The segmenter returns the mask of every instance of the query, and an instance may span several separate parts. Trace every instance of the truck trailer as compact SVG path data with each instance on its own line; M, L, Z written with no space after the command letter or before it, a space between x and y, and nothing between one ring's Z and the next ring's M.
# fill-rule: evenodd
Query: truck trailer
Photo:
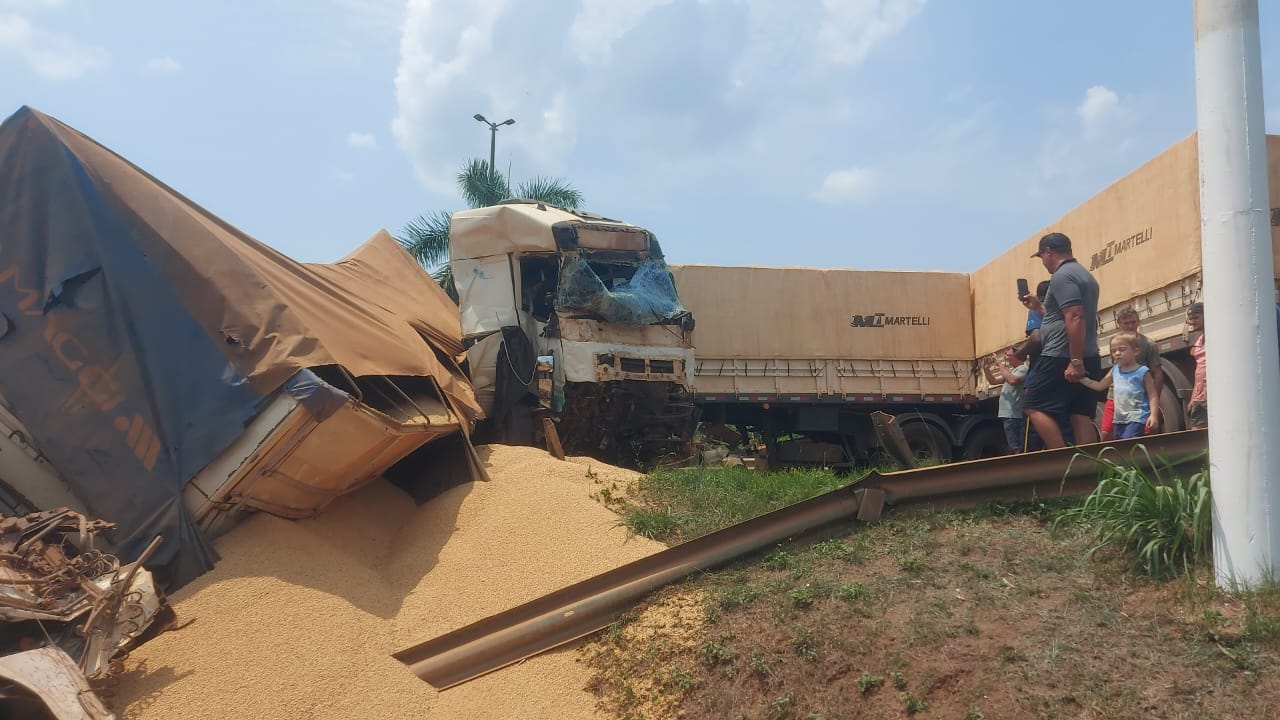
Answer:
M1194 372L1185 327L1186 309L1200 297L1201 248L1197 147L1194 133L971 273L688 266L673 268L681 298L698 319L692 368L694 396L708 435L746 444L750 436L762 438L772 463L847 466L877 452L879 441L869 417L877 410L896 415L913 453L938 460L985 458L1008 451L996 417L1000 380L984 371L984 358L1025 340L1027 310L1016 298L1016 279L1025 278L1031 287L1049 277L1039 260L1031 257L1041 236L1054 230L1071 236L1075 256L1100 283L1098 322L1101 349L1117 329L1116 311L1131 305L1141 316L1141 330L1160 348L1166 380L1159 399L1164 431L1181 430ZM1273 248L1280 249L1280 136L1267 136ZM1271 274L1280 278L1280 250Z
M817 464L839 467L866 460L880 448L870 414L877 411L894 414L914 454L945 461L958 454L972 459L1001 453L1003 434L998 422L976 393L969 276L962 273L684 265L673 268L681 296L699 321L694 334L694 398L709 434L732 439L717 426L734 426L745 445L748 432L763 439L770 464Z

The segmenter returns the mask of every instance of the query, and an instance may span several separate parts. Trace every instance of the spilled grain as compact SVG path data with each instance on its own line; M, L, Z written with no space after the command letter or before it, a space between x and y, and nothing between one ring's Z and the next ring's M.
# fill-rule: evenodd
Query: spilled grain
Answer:
M377 483L338 501L317 519L295 522L257 514L217 543L223 558L217 567L173 597L180 616L193 624L158 638L132 653L111 703L126 718L429 718L593 718L594 698L583 690L587 675L570 650L549 653L440 693L411 674L391 653L662 549L658 543L627 536L612 513L590 497L604 484L626 484L635 474L586 460L558 461L534 448L492 446L482 449L492 480L456 487L419 508L389 483Z

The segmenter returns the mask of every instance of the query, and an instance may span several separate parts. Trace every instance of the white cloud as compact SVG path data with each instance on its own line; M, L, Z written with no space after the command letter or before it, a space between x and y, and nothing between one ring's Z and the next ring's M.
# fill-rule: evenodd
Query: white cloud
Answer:
M377 150L378 146L376 137L371 133L353 131L348 133L346 140L347 144L351 147L360 149Z
M101 47L82 44L67 35L47 32L35 27L23 17L15 14L0 14L0 51L8 51L21 57L34 72L47 80L66 80L78 78L92 71L106 67L110 62L110 54Z
M354 174L348 171L336 168L330 168L329 175L330 179L339 182L351 182L354 178Z
M846 169L832 171L824 179L820 188L813 196L818 201L830 204L836 204L867 201L873 195L877 185L877 174L874 169L862 167L853 167Z
M440 119L440 101L454 84L480 63L491 44L494 23L505 8L505 0L481 0L476 7L448 14L451 8L424 0L408 0L401 39L400 60L395 79L398 112L391 125L393 135L413 160L418 177L427 187L437 191L450 190L454 164L440 158L440 134L430 127ZM449 37L454 38L452 48L448 42Z
M1099 131L1110 119L1115 117L1121 112L1119 97L1115 92L1101 85L1096 85L1087 89L1084 97L1076 111L1083 123L1086 133L1093 133Z
M49 9L56 9L61 7L65 4L65 0L0 0L0 8L8 9L12 9L19 12L30 12Z
M1046 181L1061 182L1085 177L1102 157L1116 155L1128 149L1132 141L1126 132L1133 123L1132 114L1121 101L1117 93L1102 85L1088 87L1075 110L1080 125L1062 122L1047 135L1041 146L1038 166L1040 178Z
M148 74L164 76L171 76L179 74L182 70L181 64L171 57L166 55L166 56L152 58L146 61L143 65L143 71Z
M419 181L432 193L453 196L458 167L470 157L488 158L489 131L470 117L478 112L492 119L515 118L516 125L502 127L497 136L497 164L519 179L532 175L567 175L585 182L602 176L621 186L625 181L575 152L580 146L607 147L619 163L663 164L674 185L698 186L703 179L768 160L791 168L796 146L811 146L815 119L825 132L840 132L871 106L839 89L857 63L885 44L920 12L925 0L851 0L854 10L832 0L551 0L543 4L516 3L509 0L475 0L465 8L453 3L407 0L395 82L397 109L390 128L394 143L408 155ZM796 167L789 179L791 189L813 181L811 169ZM754 182L761 185L784 181L772 177Z
M817 37L818 48L823 59L834 64L853 66L859 65L867 56L875 45L899 32L919 14L925 4L925 0L823 0L824 15Z
M26 46L30 41L30 37L32 30L28 22L23 17L9 14L0 14L0 49L19 49Z
M401 57L395 80L398 111L390 127L397 142L410 156L420 181L434 192L451 193L458 166L468 157L488 157L488 132L470 117L477 112L493 118L515 117L517 124L501 128L498 139L500 165L509 164L517 175L555 173L574 140L574 106L569 101L561 66L551 60L531 63L526 54L542 52L559 39L528 28L531 20L543 22L554 33L558 27L541 8L521 5L512 9L509 17L507 0L479 0L468 7L422 0L409 0L401 43ZM509 22L502 44L494 43L495 27L501 18Z
M670 4L673 0L582 0L581 7L570 28L570 42L580 60L585 63L602 62L610 59L613 44L636 26L654 8Z

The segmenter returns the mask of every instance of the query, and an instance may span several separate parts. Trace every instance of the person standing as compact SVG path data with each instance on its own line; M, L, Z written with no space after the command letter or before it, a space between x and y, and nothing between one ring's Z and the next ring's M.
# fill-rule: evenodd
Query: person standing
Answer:
M992 356L991 361L1004 383L999 398L998 416L1004 428L1008 447L1012 453L1020 453L1025 451L1024 442L1026 427L1026 418L1023 407L1023 382L1028 370L1027 363L1018 358L1014 348L1008 348L1003 359Z
M1164 374L1158 349L1147 337L1139 332L1140 316L1132 306L1127 306L1116 312L1117 326L1121 332L1133 333L1138 337L1139 349L1138 363L1148 368L1156 387L1155 395L1150 401L1158 404L1160 391L1163 386ZM1114 384L1109 390L1104 408L1101 427L1101 440L1105 441L1113 439L1114 412L1115 408L1114 395Z
M1113 336L1110 343L1113 365L1109 372L1100 382L1086 377L1080 379L1080 383L1095 391L1101 392L1114 388L1114 439L1121 440L1140 436L1151 433L1159 424L1159 405L1153 399L1158 397L1154 377L1147 366L1139 362L1143 341L1136 332L1123 331Z
M1033 305L1030 298L1020 298L1028 310L1026 329L1026 339L1016 349L1016 355L1019 360L1028 360L1028 373L1023 379L1022 391L1026 388L1032 378L1030 369L1034 364L1042 345L1041 326L1043 318L1043 304L1048 292L1050 282L1046 280L1038 282L1035 293L1037 302ZM1024 422L1024 435L1025 443L1021 451L1026 452L1042 450L1044 446L1038 434ZM1063 431L1069 432L1069 427Z
M1048 280L1037 283L1035 298L1025 297L1019 299L1028 309L1025 333L1026 339L1019 345L1014 348L1019 359L1025 359L1034 364L1035 357L1038 356L1042 345L1041 326L1043 319L1043 306L1050 283Z
M1043 303L1042 346L1041 353L1031 368L1031 380L1027 383L1024 405L1028 419L1048 449L1064 447L1065 441L1057 420L1068 418L1076 444L1094 443L1098 438L1093 419L1099 399L1097 392L1079 383L1086 376L1098 381L1104 377L1097 345L1097 308L1099 289L1096 279L1074 258L1070 239L1064 233L1054 232L1043 236L1033 257L1039 258L1051 275L1049 290Z
M1204 330L1203 302L1195 302L1188 308L1187 323L1195 337L1189 352L1195 363L1192 393L1187 406L1187 428L1207 428L1207 392Z

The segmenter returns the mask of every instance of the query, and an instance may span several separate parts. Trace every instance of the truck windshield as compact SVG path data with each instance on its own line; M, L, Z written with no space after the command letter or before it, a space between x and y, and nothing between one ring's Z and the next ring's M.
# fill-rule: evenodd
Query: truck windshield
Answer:
M631 325L647 325L675 322L689 313L680 303L671 272L663 260L655 258L632 262L618 261L611 262L589 261L579 254L564 258L554 301L556 311L569 317L590 317L609 322Z

